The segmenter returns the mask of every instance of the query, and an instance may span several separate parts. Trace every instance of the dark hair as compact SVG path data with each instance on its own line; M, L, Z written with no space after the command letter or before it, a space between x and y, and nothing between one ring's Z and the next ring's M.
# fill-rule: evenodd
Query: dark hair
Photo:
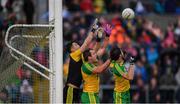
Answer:
M71 51L71 47L73 42L69 42L66 46L67 51L70 53Z
M127 52L117 47L115 47L111 49L110 54L111 59L116 61L117 60L118 60L120 56L120 54L123 59L124 61L127 53Z
M72 45L74 42L78 44L80 43L77 41L70 41L68 44L67 42L66 49L69 53L71 53L71 49Z
M110 56L111 60L116 60L114 61L118 60L121 53L119 48L117 47L113 48L112 48L110 52Z
M88 57L91 56L90 49L86 50L83 52L83 55L84 61L88 61Z

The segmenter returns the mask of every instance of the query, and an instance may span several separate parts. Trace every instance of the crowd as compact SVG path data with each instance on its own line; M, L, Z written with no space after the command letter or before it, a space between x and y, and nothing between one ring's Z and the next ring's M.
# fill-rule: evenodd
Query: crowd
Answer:
M125 0L64 0L64 3L66 7L67 7L70 12L82 11L83 12L91 12L99 14L113 13L117 12L122 11L123 8L128 7L132 8L133 9L139 14L156 13L158 14L173 13L179 14L180 12L180 2L177 0L127 0L129 1Z
M34 9L35 8L33 2L33 0L0 0L0 54L2 50L4 45L4 39L5 33L8 27L14 24L32 24L33 22L33 17L35 12Z
M110 37L108 50L110 49L112 44L117 44L128 52L132 55L136 57L135 70L135 79L130 83L136 87L136 88L131 91L132 102L138 103L147 101L148 98L150 102L172 102L176 101L179 102L179 89L177 93L172 89L162 89L163 85L167 88L172 85L177 87L180 85L179 76L179 72L180 68L178 63L179 61L179 53L178 49L180 48L180 19L177 15L176 22L167 22L169 23L164 31L161 26L162 25L158 25L145 17L141 16L141 14L145 14L153 12L158 14L171 13L178 13L178 1L172 0L155 0L151 6L154 8L148 8L150 5L146 6L139 0L130 0L129 4L136 12L136 18L130 21L124 20L120 17L120 13L123 8L123 5L121 5L121 0L104 0L106 1L98 0L80 0L69 0L65 2L63 12L63 16L64 56L64 72L66 76L68 72L67 69L69 57L65 47L69 41L79 41L80 45L83 42L89 30L91 24L95 17L99 17L99 21L104 24L104 23L108 23L112 25L113 29ZM105 71L101 77L101 85L113 86L113 76L109 71ZM101 102L112 102L112 91L104 90L101 96ZM90 48L96 43L93 41L89 46ZM150 97L146 98L146 91L148 87L148 96ZM107 58L105 54L104 59ZM113 13L113 15L109 14Z
M0 93L0 103L28 103L26 102L32 103L34 102L33 89L32 72L23 66L23 67L18 68L15 75L10 82L12 83L5 86L7 87L3 88L3 89Z

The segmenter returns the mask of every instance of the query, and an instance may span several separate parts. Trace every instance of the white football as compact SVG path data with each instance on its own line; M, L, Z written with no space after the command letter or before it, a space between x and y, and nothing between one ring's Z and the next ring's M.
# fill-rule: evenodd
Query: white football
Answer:
M136 16L135 15L134 11L130 8L127 8L123 10L122 14L122 18L125 19L132 19Z

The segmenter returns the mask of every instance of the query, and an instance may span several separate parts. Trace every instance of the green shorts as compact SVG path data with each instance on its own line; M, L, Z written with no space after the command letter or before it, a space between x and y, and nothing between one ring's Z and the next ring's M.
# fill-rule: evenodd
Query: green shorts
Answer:
M83 92L81 96L81 102L84 103L99 103L100 102L99 99L98 93L97 93Z
M112 101L116 104L129 104L130 102L130 94L129 89L128 91L122 92L115 92L114 90L113 96L113 100L115 101Z

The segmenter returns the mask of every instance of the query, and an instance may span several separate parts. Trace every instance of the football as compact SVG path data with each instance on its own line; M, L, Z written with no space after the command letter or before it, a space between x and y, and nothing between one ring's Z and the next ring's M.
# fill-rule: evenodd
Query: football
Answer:
M136 16L135 15L134 11L130 8L127 8L123 10L122 13L122 18L125 19L129 19L127 20L132 19Z

